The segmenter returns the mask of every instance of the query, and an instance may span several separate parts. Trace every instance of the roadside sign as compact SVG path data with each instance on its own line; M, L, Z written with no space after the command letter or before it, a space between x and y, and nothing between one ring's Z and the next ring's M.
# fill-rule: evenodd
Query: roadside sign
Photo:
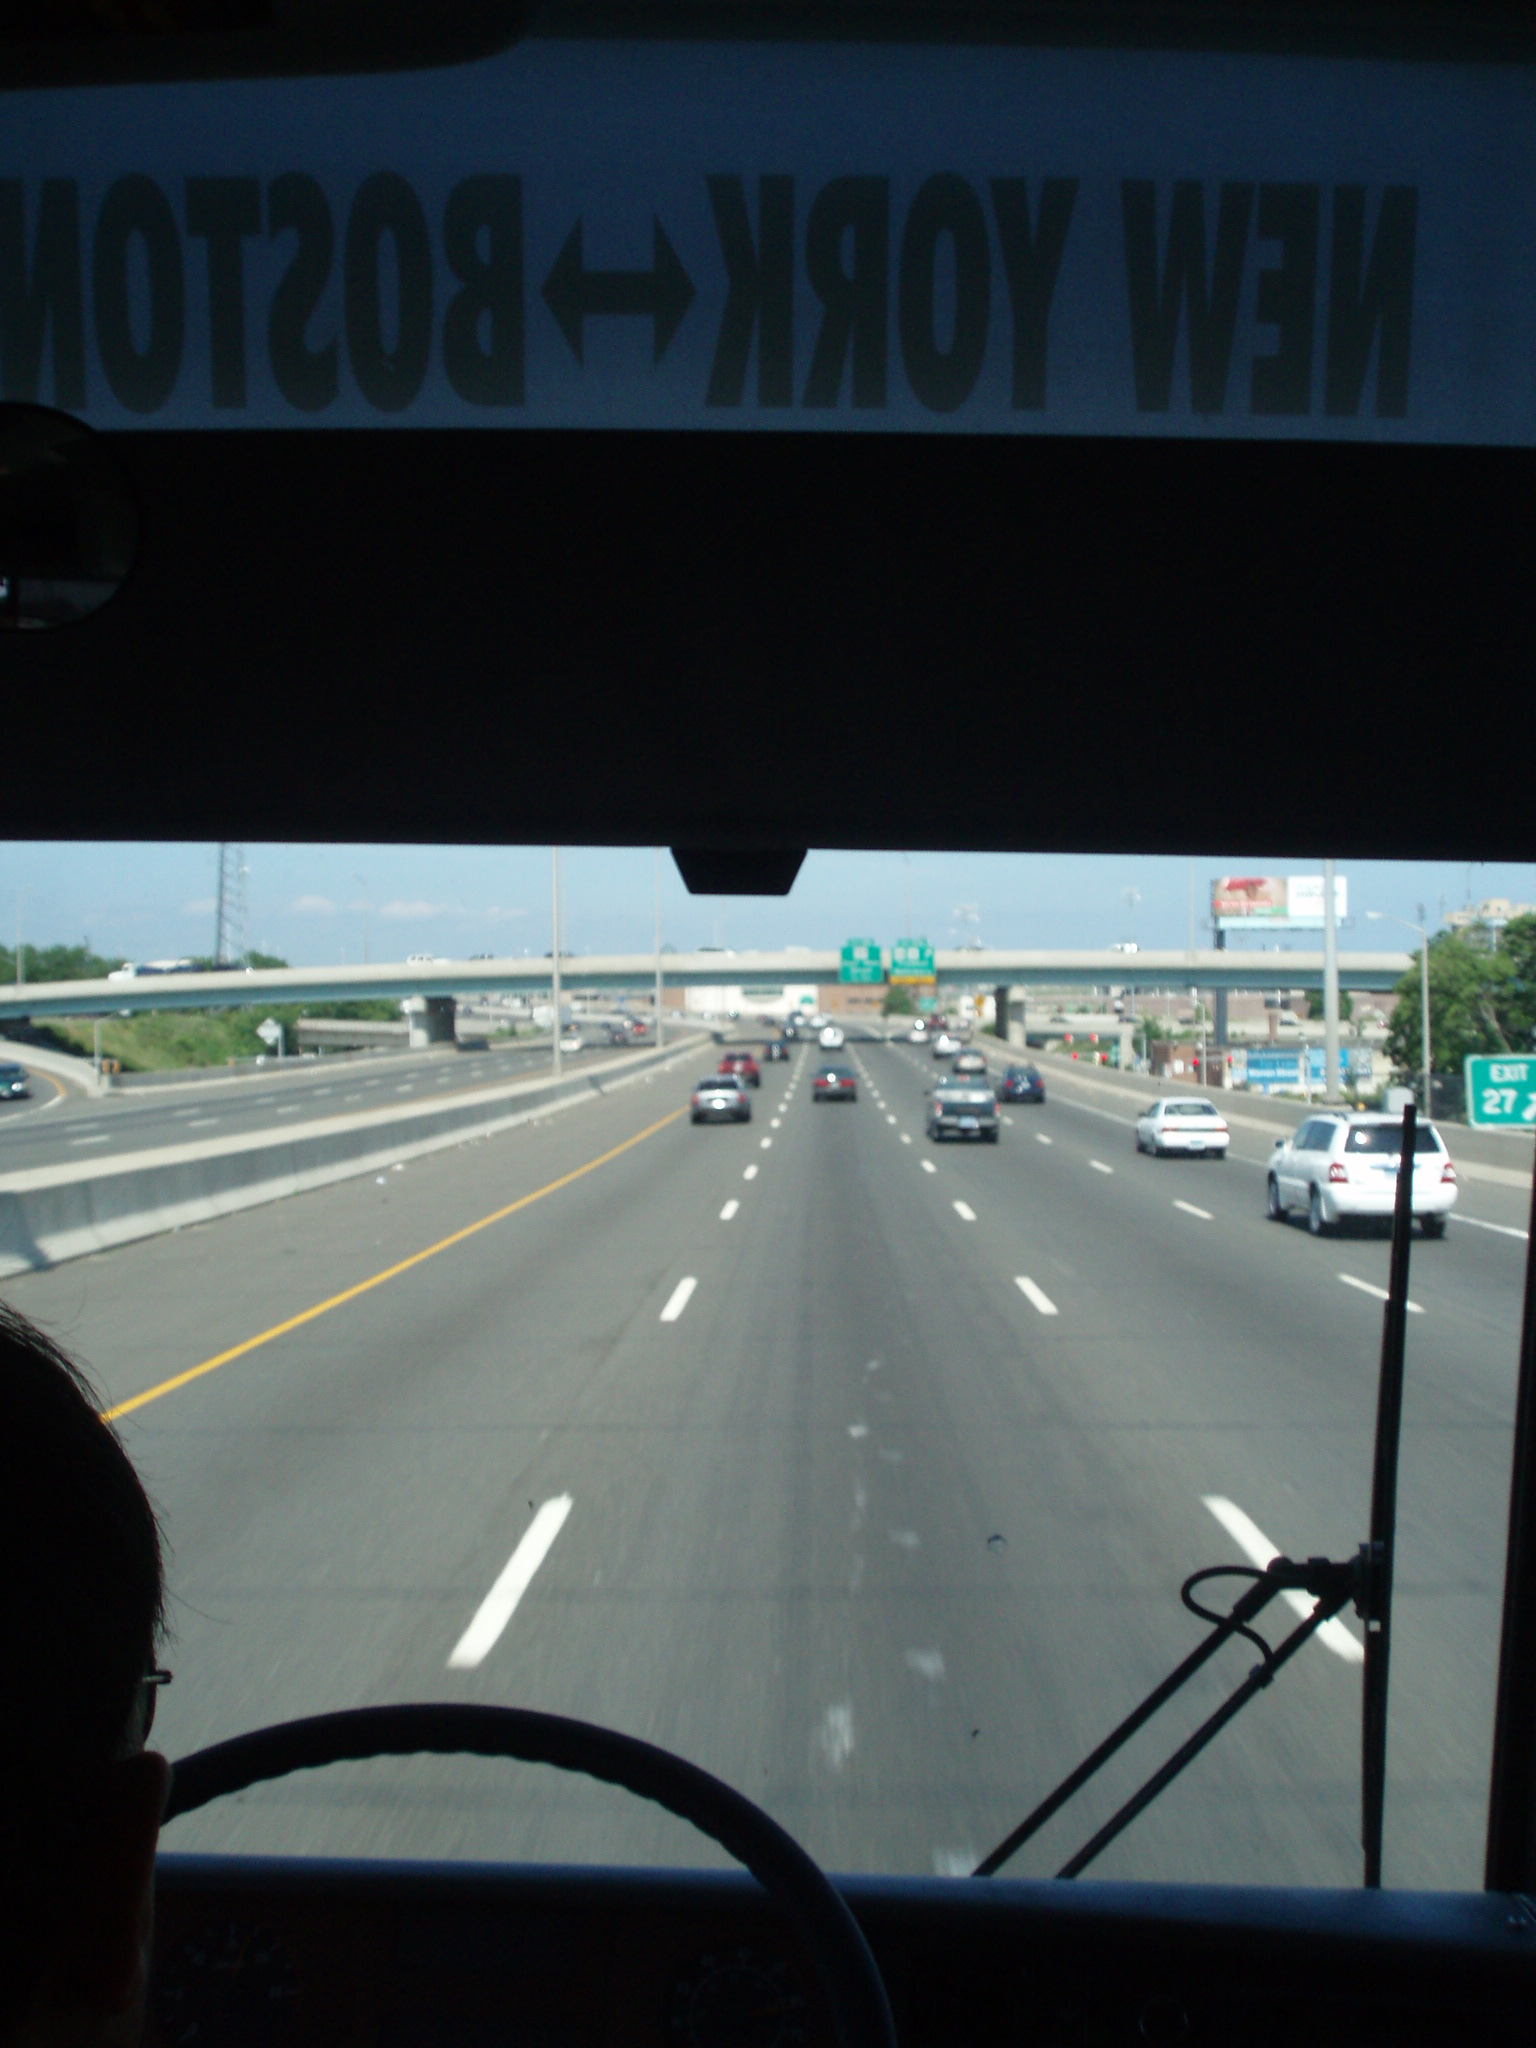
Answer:
M269 1017L255 1027L257 1036L270 1046L277 1046L281 1041L283 1036L282 1027L273 1019Z
M891 948L889 978L892 983L934 983L936 979L933 950L926 938L904 938L896 941Z
M1464 1073L1467 1123L1476 1128L1530 1128L1536 1124L1536 1057L1467 1055L1464 1061Z
M877 941L866 939L850 939L842 948L840 961L839 982L846 984L879 984L885 979L880 949Z

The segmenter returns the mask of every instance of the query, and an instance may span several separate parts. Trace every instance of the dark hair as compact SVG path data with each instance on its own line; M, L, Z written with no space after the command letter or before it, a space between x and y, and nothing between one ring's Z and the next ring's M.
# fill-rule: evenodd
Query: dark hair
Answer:
M8 1672L0 1694L0 2035L21 2015L33 1989L61 1856L68 1848L93 1776L123 1749L133 1726L141 1682L153 1664L164 1625L162 1552L157 1519L139 1478L86 1376L58 1345L14 1310L0 1303L0 1572L3 1576Z

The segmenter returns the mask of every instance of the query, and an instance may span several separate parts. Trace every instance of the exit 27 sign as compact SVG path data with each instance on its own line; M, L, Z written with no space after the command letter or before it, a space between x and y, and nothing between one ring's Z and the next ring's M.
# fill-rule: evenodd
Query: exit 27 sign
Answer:
M1464 1062L1467 1122L1474 1127L1530 1128L1536 1125L1536 1057L1510 1056L1468 1056Z

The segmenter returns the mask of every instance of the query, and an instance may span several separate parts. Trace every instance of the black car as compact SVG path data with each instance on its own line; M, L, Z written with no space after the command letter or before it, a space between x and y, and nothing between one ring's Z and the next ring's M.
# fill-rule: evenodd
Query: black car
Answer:
M996 1090L997 1100L1007 1102L1043 1103L1046 1099L1043 1078L1033 1066L1010 1065L999 1080Z
M767 1042L764 1049L764 1059L769 1062L778 1062L787 1061L790 1056L790 1045L787 1037Z
M28 1075L22 1066L13 1062L0 1062L0 1100L29 1096L31 1092Z
M818 1102L837 1100L857 1101L857 1077L852 1067L828 1063L817 1068L812 1081L812 1100Z

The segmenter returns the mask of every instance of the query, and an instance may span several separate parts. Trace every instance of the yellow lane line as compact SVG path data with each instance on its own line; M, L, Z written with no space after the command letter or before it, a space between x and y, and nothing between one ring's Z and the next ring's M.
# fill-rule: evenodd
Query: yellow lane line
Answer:
M681 1108L657 1120L619 1144L561 1176L383 1270L103 1412L103 1419L111 1422L149 1404L349 1302L567 1186L622 1155L685 1114Z

